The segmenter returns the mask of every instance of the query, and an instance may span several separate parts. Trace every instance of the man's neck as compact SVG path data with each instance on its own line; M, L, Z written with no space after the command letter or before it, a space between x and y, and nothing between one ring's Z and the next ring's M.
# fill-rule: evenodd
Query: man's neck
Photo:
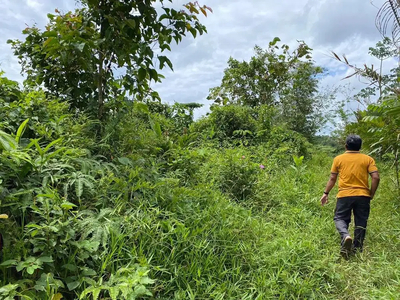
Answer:
M346 153L360 153L360 151L350 150L346 150Z

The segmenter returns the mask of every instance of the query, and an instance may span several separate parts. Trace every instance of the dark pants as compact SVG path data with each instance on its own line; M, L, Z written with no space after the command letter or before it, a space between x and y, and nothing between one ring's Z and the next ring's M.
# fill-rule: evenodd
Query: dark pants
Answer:
M336 206L334 219L336 227L341 236L342 245L344 240L349 234L348 229L351 219L351 213L353 210L355 226L353 244L354 250L362 252L363 244L366 232L367 222L369 216L370 210L370 198L365 196L356 196L352 197L348 197L338 198Z

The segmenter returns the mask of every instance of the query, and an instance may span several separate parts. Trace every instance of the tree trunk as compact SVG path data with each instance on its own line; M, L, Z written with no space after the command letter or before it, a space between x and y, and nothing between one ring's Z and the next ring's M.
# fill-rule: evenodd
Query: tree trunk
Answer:
M103 115L104 100L103 87L103 65L104 57L102 52L100 50L99 56L98 83L97 90L98 88L98 119L102 119Z

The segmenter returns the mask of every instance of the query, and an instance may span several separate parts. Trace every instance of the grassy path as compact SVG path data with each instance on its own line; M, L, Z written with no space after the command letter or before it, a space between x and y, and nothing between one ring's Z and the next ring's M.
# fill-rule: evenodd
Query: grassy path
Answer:
M330 203L322 208L319 201L329 175L332 158L321 154L308 161L304 170L298 171L291 168L283 168L276 172L260 172L253 196L241 204L230 201L212 183L218 171L208 172L217 163L217 158L210 157L211 165L205 166L196 173L199 178L204 178L204 182L185 188L171 188L167 186L153 196L160 199L158 205L163 215L162 226L157 225L158 220L146 221L148 227L138 239L142 244L137 245L151 258L151 266L161 266L153 269L151 277L157 279L153 292L156 299L331 299L400 299L400 246L399 242L400 220L397 205L400 201L394 195L394 187L391 182L389 172L383 170L381 185L373 202L365 245L365 253L348 261L341 260L339 253L339 237L333 222L336 188L331 193ZM224 157L217 152L217 157Z
M335 205L335 196L337 188L331 193L330 203L323 208L319 206L319 198L328 178L331 160L327 159L322 162L317 160L309 161L305 173L293 181L293 173L289 172L281 178L279 183L274 186L280 186L281 198L284 202L283 208L271 213L271 217L285 226L277 231L283 250L282 257L288 265L296 257L294 261L298 264L303 263L305 269L311 269L306 280L313 286L321 286L321 294L315 294L315 298L340 299L400 299L400 245L399 240L400 224L399 209L400 199L396 199L394 187L388 170L383 170L381 174L382 179L378 194L371 204L371 213L368 227L364 253L346 262L339 257L339 236L334 228L333 213ZM303 193L303 197L295 197L295 193ZM353 218L350 226L352 232L354 227ZM290 255L290 248L295 249L300 247ZM298 293L299 298L306 297Z

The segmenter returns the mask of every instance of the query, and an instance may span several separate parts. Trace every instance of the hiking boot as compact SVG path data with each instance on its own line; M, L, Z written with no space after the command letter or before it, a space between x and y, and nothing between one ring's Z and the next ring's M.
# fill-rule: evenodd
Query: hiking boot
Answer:
M351 253L353 241L354 240L350 237L352 236L347 236L344 240L342 245L340 253L341 255L344 259L348 259Z

